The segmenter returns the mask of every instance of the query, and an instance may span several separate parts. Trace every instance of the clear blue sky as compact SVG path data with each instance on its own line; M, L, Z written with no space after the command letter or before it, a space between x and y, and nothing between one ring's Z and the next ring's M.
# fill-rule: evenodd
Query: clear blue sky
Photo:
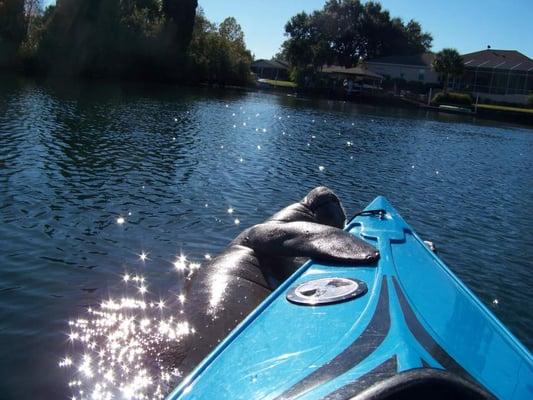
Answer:
M433 34L433 50L437 51L446 47L453 47L464 53L480 50L491 44L492 48L517 50L533 58L533 0L381 0L383 7L391 12L391 16L398 16L405 20L414 19L420 22L425 30ZM257 58L269 58L277 52L284 39L284 25L290 17L303 10L310 11L321 8L326 0L199 0L200 5L210 20L220 23L226 16L234 16L243 28L247 45ZM53 3L55 0L45 0L45 3Z
M453 47L464 53L480 50L491 44L492 48L517 50L533 58L533 0L381 0L383 7L389 10L392 16L398 16L405 20L414 19L420 22L423 28L433 34L433 50L437 51L446 47ZM310 11L321 8L326 0L199 0L199 4L204 10L208 18L218 23L228 16L234 16L243 28L247 45L257 58L269 58L277 52L283 40L284 25L290 17L302 10Z

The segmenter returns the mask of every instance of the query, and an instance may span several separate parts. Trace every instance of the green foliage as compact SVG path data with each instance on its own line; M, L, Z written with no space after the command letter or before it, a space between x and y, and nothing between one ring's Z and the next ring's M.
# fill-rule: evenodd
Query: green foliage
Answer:
M58 0L55 6L48 7L43 13L39 6L39 0L0 0L0 45L8 43L10 52L4 51L4 59L23 63L27 70L60 75L140 78L170 80L182 80L223 84L247 84L250 79L251 54L246 48L242 29L233 16L228 18L218 26L208 21L201 11L196 14L197 0ZM0 66L8 64L0 58ZM7 45L0 48L7 49Z
M433 66L436 72L444 76L444 90L446 93L448 86L449 78L452 76L457 76L461 75L464 71L465 66L462 58L457 50L450 48L446 48L437 53L433 62Z
M285 27L286 34L289 38L283 43L280 58L289 60L296 67L314 66L316 69L325 64L336 64L348 67L355 65L362 59L391 55L410 55L427 51L431 48L432 37L429 33L423 32L419 23L413 20L405 24L398 18L391 18L388 11L383 9L379 3L371 1L363 4L360 0L328 0L322 9L309 14L303 12L296 15L289 20Z
M219 32L222 37L226 40L235 44L239 46L245 46L244 41L244 34L240 25L239 25L234 17L228 17L220 24L219 28Z
M2 16L15 13L7 13L5 4L22 4L23 13L26 8L26 25L22 24L22 35L18 41L11 38L14 47L18 49L18 59L28 68L44 73L51 73L60 75L89 76L149 77L164 79L174 79L182 77L186 63L186 50L191 39L197 4L197 0L57 0L56 5L40 13L39 0L0 0L0 27L9 25L2 23ZM10 54L12 60L16 58L16 54ZM10 21L16 20L12 15Z
M5 66L14 64L14 57L21 42L23 41L26 30L26 22L24 14L24 0L0 0L0 66Z
M190 75L192 79L223 85L229 84L234 85L247 85L251 80L250 69L252 58L250 51L246 49L242 29L233 17L226 18L218 27L207 20L201 11L197 14L190 47Z
M195 21L196 9L198 5L198 0L162 0L161 7L162 14L166 19L164 35L160 40L164 43L169 56L180 58L186 51L191 39Z
M121 9L119 0L64 0L58 1L40 41L35 55L38 62L43 70L63 75L68 74L73 75L100 76L118 72L114 68L119 57L117 53L119 38L121 33L120 26Z
M431 34L422 31L422 27L418 22L414 20L410 20L405 27L405 33L407 37L407 44L410 53L414 54L418 54L426 52L432 47L432 38Z
M449 92L439 92L433 97L432 102L438 105L444 104L449 105L467 106L471 106L473 102L472 98L469 94Z

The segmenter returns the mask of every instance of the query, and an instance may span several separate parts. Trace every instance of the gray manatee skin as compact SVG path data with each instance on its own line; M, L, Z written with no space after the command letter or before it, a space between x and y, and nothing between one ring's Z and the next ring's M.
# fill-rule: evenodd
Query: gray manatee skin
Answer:
M337 196L327 187L317 187L299 202L286 207L264 222L244 230L222 253L200 268L184 286L185 299L179 317L185 317L194 333L184 336L178 345L165 355L168 363L179 370L182 377L188 375L212 350L221 341L275 289L276 284L287 278L308 258L329 263L367 264L379 259L379 254L376 249L343 230L346 215Z

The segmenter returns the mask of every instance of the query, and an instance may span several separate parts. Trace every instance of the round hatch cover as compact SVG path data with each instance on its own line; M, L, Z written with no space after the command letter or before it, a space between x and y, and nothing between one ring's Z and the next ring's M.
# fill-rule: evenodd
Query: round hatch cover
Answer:
M329 304L355 298L364 294L368 291L365 283L359 280L344 278L334 277L332 278L323 278L305 282L291 288L287 293L286 297L290 302L307 305L318 305Z

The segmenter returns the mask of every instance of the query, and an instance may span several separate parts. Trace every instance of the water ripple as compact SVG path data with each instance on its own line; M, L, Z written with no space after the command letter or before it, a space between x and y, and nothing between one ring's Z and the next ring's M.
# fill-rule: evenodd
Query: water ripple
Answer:
M445 261L529 348L533 345L533 308L523 306L531 303L533 223L533 186L531 181L533 138L530 130L514 126L486 124L459 116L438 116L337 102L309 100L283 96L157 87L129 87L106 84L76 85L44 85L0 79L0 234L2 251L0 255L0 351L4 396L21 399L37 392L54 399L66 396L65 378L57 366L65 347L65 321L73 316L82 315L118 289L124 270L141 270L157 294L164 295L170 286L181 285L181 278L170 271L176 256L184 251L197 261L217 252L243 228L260 221L299 198L316 185L329 185L340 195L349 214L362 208L379 193L387 196L424 239L435 241ZM145 264L138 259L143 250L149 254Z

